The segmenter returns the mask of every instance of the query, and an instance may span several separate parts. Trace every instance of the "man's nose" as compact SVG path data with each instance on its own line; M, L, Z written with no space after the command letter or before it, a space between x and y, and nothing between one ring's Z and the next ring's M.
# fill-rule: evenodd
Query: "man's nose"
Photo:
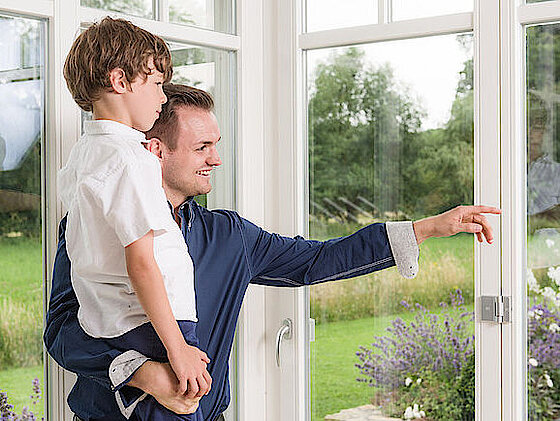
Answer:
M222 165L222 162L218 151L216 147L214 147L213 146L212 151L208 159L208 164L214 166L218 166Z

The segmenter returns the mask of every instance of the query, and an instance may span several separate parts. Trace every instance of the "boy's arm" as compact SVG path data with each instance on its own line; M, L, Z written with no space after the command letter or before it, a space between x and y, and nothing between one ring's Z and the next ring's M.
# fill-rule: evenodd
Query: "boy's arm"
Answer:
M168 299L162 275L154 257L153 250L154 234L151 229L146 235L124 248L128 273L132 284L139 301L151 322L155 330L165 347L172 367L179 381L179 392L188 393L189 397L202 396L208 392L210 377L205 367L210 361L204 352L186 343L175 319Z

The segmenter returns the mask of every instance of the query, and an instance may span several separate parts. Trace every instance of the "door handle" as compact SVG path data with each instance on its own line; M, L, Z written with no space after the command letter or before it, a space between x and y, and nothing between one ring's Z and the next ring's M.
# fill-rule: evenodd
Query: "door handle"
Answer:
M292 339L292 328L293 324L291 319L287 318L288 319L284 319L281 326L277 332L276 339L276 362L278 367L280 367L280 352L281 344L283 339Z

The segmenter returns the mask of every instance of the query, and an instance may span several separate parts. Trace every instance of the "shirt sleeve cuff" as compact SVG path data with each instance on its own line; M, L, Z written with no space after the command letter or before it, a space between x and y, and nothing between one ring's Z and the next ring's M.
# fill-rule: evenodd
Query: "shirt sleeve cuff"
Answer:
M133 375L149 358L134 350L129 350L116 357L111 363L109 369L109 378L110 378L113 390L116 391L120 389L129 382Z
M410 279L415 278L419 270L418 262L419 254L419 250L416 238L411 221L404 221L400 222L386 222L386 228L390 246L397 268L401 276Z

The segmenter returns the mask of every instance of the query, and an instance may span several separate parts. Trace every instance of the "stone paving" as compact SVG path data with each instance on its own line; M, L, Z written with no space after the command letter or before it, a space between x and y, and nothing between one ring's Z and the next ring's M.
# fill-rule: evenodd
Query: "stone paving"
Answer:
M336 414L327 415L324 420L334 421L338 421L342 420L349 421L392 421L399 420L396 418L389 418L381 414L381 412L372 405L365 405L359 407L348 409L343 410Z

